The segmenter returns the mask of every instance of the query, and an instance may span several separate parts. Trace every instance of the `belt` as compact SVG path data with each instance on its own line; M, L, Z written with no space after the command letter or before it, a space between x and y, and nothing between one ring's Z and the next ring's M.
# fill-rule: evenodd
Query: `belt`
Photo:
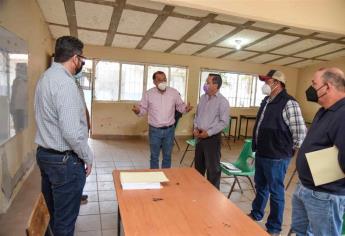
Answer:
M75 154L74 151L70 150L62 151L62 152L52 149L45 148L41 146L38 146L38 149L42 149L44 151L52 154L56 154L65 155L70 153Z
M151 125L148 125L153 128L160 129L166 129L170 128L174 126L174 124L173 124L169 126L156 127Z

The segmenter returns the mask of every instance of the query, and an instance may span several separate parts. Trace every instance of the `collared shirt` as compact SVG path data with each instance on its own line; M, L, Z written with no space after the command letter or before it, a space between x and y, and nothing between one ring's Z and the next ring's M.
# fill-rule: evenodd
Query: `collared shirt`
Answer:
M221 131L229 125L229 111L230 109L228 100L218 91L215 95L210 97L209 95L205 94L201 96L197 109L196 114L194 121L194 128L205 130L208 134L210 136L220 133Z
M85 111L85 107L76 83L74 77L66 70L62 64L58 63L54 63L42 76L38 82L35 94L35 112L37 129L35 142L42 147L52 149L59 151L73 150L76 154L88 164L92 164L93 154L88 144L88 130Z
M301 146L306 135L306 131L307 131L305 124L299 104L295 101L293 100L289 100L286 104L282 112L282 114L284 121L289 128L290 131L292 135L293 143L293 148L296 149L300 147ZM257 128L255 131L256 133L256 137L258 137L258 132L262 121L264 117L267 104L269 104L275 97L271 99L268 99L266 103L260 118L259 119L258 123Z
M316 191L326 192L328 193L340 195L345 195L345 178L326 184L315 186L305 154L311 152L335 146L339 149L338 158L339 164L343 172L345 173L345 124L344 120L345 114L345 98L343 98L327 109L321 107L317 112L309 129L306 137L298 153L296 164L299 177L303 186ZM325 156L323 157L326 159L329 157Z
M167 126L173 125L175 122L174 115L175 117L175 109L182 113L186 113L186 105L181 98L180 94L176 89L169 87L162 93L155 87L148 90L144 95L139 105L140 109L140 113L137 115L142 116L148 113L148 123L152 126L157 128Z

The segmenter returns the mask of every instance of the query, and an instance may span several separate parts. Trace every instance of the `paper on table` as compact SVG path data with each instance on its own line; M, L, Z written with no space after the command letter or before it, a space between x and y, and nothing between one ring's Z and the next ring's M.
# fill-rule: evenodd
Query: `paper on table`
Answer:
M339 165L338 158L338 151L337 147L333 146L334 147L323 149L318 151L310 152L305 154L307 159L308 164L314 181L315 186L316 186L332 182L341 179L345 177L345 175Z
M121 183L148 183L161 182L165 182L169 181L168 179L162 171L158 171L160 172L120 172L120 177Z

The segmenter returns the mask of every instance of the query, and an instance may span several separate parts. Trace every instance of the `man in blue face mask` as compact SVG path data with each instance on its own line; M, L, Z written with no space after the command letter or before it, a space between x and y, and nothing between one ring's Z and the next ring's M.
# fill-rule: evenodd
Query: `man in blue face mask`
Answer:
M299 105L295 99L286 92L285 85L286 83L285 76L282 72L275 70L270 70L267 75L259 76L260 80L265 82L262 88L262 92L267 95L262 102L257 117L253 132L252 150L256 153L254 183L255 181L256 196L252 204L252 210L249 216L256 221L261 221L264 216L264 210L270 196L270 213L267 220L266 227L268 232L272 235L280 235L283 219L283 215L285 202L284 193L284 178L290 161L295 151L299 148L302 143L306 133L306 129Z
M345 124L344 120L345 114L345 81L344 74L339 68L325 68L316 72L313 78L311 86L307 89L306 93L307 101L316 102L322 107L317 111L307 135L297 155L296 164L298 174L300 182L297 186L292 199L292 229L298 236L305 235L316 235L320 236L341 235L345 203L345 178L340 179L332 182L316 186L313 179L305 154L311 152L316 151L335 146L338 148L338 161L341 169L345 174ZM328 155L323 157L327 159Z

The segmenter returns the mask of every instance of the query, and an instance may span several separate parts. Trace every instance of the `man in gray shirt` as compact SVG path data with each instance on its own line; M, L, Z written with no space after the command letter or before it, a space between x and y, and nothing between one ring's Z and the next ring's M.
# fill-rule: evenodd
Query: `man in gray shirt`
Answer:
M219 91L222 83L222 79L220 75L216 74L209 74L206 82L203 88L205 92L205 94L201 96L197 109L194 121L194 129L193 133L197 141L195 153L195 168L203 177L207 171L207 180L212 183L219 190L221 172L220 168L221 148L221 132L229 123L229 102Z
M69 36L64 36L57 39L55 47L55 55L54 62L51 67L46 70L38 82L35 95L35 111L37 130L35 141L38 145L36 159L41 172L42 182L42 192L45 198L50 214L50 227L55 235L74 235L74 229L80 206L80 201L86 178L91 172L93 158L93 154L88 144L88 129L84 104L73 75L77 74L82 69L85 57L82 56L83 44L79 39Z

